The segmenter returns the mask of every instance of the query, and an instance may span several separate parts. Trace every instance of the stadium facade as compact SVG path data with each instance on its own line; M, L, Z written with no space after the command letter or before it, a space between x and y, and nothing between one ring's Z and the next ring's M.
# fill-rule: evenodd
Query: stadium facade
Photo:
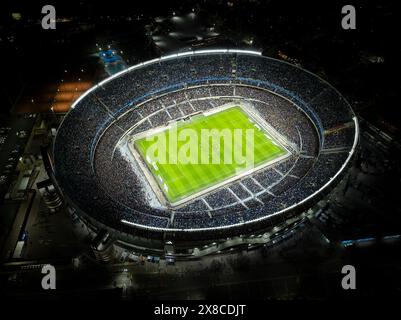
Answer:
M201 50L170 55L138 64L108 78L90 89L76 101L59 127L53 146L53 177L71 213L78 216L94 233L107 232L114 244L134 251L149 252L159 255L173 254L184 257L189 257L241 247L267 243L273 239L278 226L296 225L302 222L305 213L331 192L346 174L357 145L359 132L357 119L350 106L337 90L316 75L288 63L263 56L259 52L239 50ZM182 119L190 119L195 115L206 113L227 104L251 106L253 115L268 125L275 136L289 151L289 156L214 188L176 206L161 203L139 165L130 152L129 143L131 137Z

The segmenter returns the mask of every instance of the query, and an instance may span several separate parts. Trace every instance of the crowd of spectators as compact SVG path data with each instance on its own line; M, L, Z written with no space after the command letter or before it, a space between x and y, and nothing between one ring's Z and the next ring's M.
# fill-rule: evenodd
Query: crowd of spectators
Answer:
M58 131L54 147L55 173L62 190L81 210L105 223L118 225L121 218L145 226L164 228L204 228L241 223L263 217L293 205L312 194L332 178L347 158L356 129L351 125L353 114L346 101L330 86L322 80L311 74L288 64L258 56L238 53L221 54L201 54L168 59L131 70L100 85L84 97L66 117ZM286 139L293 154L278 164L256 172L230 185L215 191L176 209L156 209L149 204L138 174L116 147L126 133L133 135L184 117L222 105L235 99L249 102L260 116L282 136ZM333 148L343 148L338 152L321 152Z

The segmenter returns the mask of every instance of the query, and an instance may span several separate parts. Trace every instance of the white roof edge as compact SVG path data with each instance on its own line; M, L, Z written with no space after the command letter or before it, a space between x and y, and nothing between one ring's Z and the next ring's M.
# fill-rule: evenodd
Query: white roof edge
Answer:
M231 53L240 53L249 54L260 55L261 57L262 53L262 52L259 51L249 50L231 49L228 49L228 52Z

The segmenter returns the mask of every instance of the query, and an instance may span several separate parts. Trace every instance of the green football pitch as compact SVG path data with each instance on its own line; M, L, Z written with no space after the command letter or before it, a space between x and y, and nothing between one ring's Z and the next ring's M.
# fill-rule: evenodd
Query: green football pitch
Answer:
M153 133L142 135L133 141L134 147L138 152L165 196L171 204L179 203L187 197L198 194L207 189L233 180L240 174L245 173L257 167L261 167L277 158L287 154L286 150L265 130L239 106L234 106L206 115L197 115L185 121L178 121L167 127ZM247 137L246 131L251 132Z

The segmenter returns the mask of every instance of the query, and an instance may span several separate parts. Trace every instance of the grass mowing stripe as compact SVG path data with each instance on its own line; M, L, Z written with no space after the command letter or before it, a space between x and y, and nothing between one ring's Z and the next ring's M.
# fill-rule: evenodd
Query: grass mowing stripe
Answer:
M208 151L209 155L209 161L212 161L212 149L210 145L209 150L202 149L200 141L202 129L217 129L219 134L224 129L229 129L233 134L235 129L242 129L242 141L233 141L233 136L231 136L231 143L237 143L234 145L225 145L224 137L220 136L220 149L216 149L220 163L214 164L185 164L178 162L177 164L163 163L157 164L158 171L147 160L145 155L148 148L152 145L153 141L148 141L144 138L135 141L134 143L142 157L145 158L145 162L152 173L155 177L169 201L173 203L203 189L232 177L238 173L238 170L242 171L253 165L251 164L241 164L235 163L234 151L241 151L243 156L253 152L255 166L274 158L285 153L285 151L268 139L265 135L263 129L258 129L245 112L239 107L231 107L207 116L201 115L194 116L188 121L180 121L177 125L177 130L178 136L184 129L191 129L196 132L198 139L196 148L198 152L198 161L201 160L201 154ZM245 129L254 129L254 144L250 145L246 144ZM231 163L224 163L224 147L228 148L228 154L231 155ZM166 133L167 145L170 128L155 134L155 136L161 136ZM177 145L178 149L189 141L178 141ZM168 155L171 150L167 147L167 160ZM164 188L164 184L168 187L168 192ZM150 159L152 163L156 159ZM160 181L159 176L162 178L163 182Z

